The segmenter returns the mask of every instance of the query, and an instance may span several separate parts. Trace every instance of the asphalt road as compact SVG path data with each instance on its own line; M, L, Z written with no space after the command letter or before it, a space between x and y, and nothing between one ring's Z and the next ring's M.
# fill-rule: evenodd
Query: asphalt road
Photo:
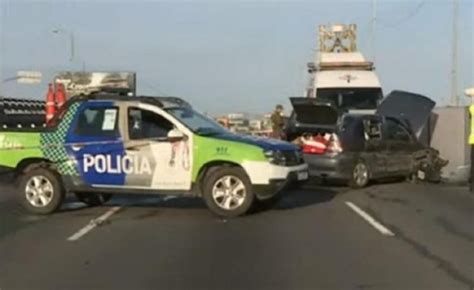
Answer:
M45 217L26 215L15 201L15 189L4 181L0 191L0 289L272 289L474 289L474 200L465 187L424 184L387 184L375 185L363 190L352 190L342 187L310 187L286 193L282 201L273 209L257 212L242 218L227 220L214 217L199 199L191 199L148 197L116 197L103 207L88 208L71 198L60 213ZM370 224L354 207L369 215L373 219Z

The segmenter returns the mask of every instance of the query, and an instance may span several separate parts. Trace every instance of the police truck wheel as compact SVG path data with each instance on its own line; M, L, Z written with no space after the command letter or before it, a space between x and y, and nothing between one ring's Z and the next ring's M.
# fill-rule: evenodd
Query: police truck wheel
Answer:
M89 206L98 206L102 205L111 199L112 195L110 194L99 194L83 192L82 192L75 193L76 196L79 201L84 203L88 205Z
M249 210L253 203L254 199L254 195L251 189L250 181L247 175L241 168L235 167L223 167L215 170L211 170L206 176L204 180L203 191L203 197L206 204L211 211L217 215L223 217L235 217L243 215Z
M35 168L25 172L20 179L20 186L21 202L25 209L34 214L50 214L58 210L64 200L65 192L64 188L63 188L60 176L55 172L47 168L41 167Z

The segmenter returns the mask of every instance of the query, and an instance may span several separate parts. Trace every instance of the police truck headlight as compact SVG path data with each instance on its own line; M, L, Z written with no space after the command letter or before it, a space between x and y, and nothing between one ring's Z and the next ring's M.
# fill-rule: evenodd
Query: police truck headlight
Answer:
M273 164L282 166L286 165L286 159L283 153L280 151L278 151L268 150L264 152L265 156L269 162Z

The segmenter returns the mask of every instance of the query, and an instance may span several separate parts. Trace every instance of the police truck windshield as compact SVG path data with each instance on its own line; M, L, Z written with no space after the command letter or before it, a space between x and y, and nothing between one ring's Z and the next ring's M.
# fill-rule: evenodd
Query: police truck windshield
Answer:
M200 135L215 135L228 133L226 129L213 120L190 108L184 108L173 108L167 109L167 112L171 114L185 125L194 132Z
M346 110L372 110L377 108L378 104L383 98L382 92L380 88L322 88L317 89L317 94L316 98L324 102L328 102L336 106L341 109Z

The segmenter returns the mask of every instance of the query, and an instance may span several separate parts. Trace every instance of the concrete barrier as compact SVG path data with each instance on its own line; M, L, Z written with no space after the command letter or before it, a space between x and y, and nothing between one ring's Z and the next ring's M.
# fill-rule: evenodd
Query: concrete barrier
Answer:
M463 183L467 182L469 177L470 163L470 148L467 142L470 129L470 119L467 107L437 107L433 112L426 130L422 135L421 140L434 148L439 150L442 157L449 160L449 164L443 169L442 177L450 182Z

